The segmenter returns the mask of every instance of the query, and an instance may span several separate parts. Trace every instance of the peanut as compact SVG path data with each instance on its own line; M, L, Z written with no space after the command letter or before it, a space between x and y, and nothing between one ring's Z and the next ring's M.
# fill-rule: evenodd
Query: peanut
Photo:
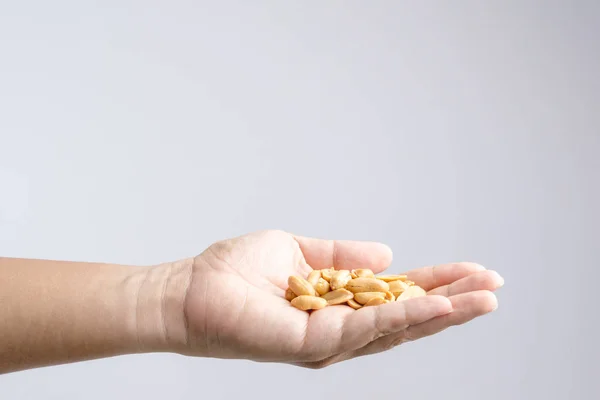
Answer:
M289 288L285 290L285 296L286 300L290 301L297 297L295 293Z
M372 270L368 269L356 269L351 271L351 274L352 278L357 278L361 277L370 278L374 278L375 276Z
M359 293L354 293L354 299L357 303L361 304L365 304L372 299L376 297L383 299L385 298L385 293L383 292L357 292Z
M359 303L352 299L348 300L347 304L354 309L358 309L362 307L364 305L359 304Z
M390 282L398 280L404 281L407 279L407 275L379 275L381 276L377 276L377 278L382 280L386 282Z
M328 282L330 282L332 276L335 271L334 268L331 268L327 269L323 269L321 270L321 274L322 278Z
M345 303L353 298L355 294L345 289L341 288L329 292L323 295L321 298L326 300L328 305L336 305Z
M306 311L316 310L335 305L345 305L355 310L368 306L376 306L396 301L402 301L408 299L427 295L426 291L414 282L407 279L407 275L398 274L394 275L375 275L372 270L365 268L351 270L336 270L332 268L311 271L306 278L293 275L288 278L288 288L286 288L284 296L295 308Z
M342 288L344 288L348 282L352 279L351 276L350 271L346 270L339 270L334 273L331 278L330 282L330 286L331 290L336 290Z
M409 286L409 285L404 282L399 280L395 280L388 283L389 287L389 291L391 292L397 297L403 292L410 287Z
M315 296L316 292L314 288L307 280L297 276L290 276L288 279L288 284L290 289L298 296L304 295L311 296Z
M327 301L321 297L312 296L306 295L301 295L291 300L292 306L304 311L321 309L327 306Z
M389 301L379 297L374 297L366 303L364 305L365 307L370 306L375 306L383 304L390 302Z
M321 296L330 291L330 284L324 279L320 277L315 288L318 294Z
M318 270L314 270L310 272L307 278L307 280L316 290L316 286L318 282L321 277L321 272Z
M415 285L408 288L398 297L396 301L400 301L408 299L413 298L424 296L426 295L426 291L420 287Z
M346 289L347 289L355 293L362 292L385 292L389 291L389 285L384 281L380 280L376 278L356 278L350 280L346 285Z

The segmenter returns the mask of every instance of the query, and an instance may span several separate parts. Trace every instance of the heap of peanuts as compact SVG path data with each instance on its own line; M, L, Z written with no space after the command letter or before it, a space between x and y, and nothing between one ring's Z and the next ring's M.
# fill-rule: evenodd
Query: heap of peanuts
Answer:
M330 269L313 270L306 279L295 275L289 277L285 297L294 307L305 311L322 309L327 306L338 305L346 305L356 309L368 306L374 306L426 295L425 290L407 279L407 275L382 275L376 276L371 269L339 270Z

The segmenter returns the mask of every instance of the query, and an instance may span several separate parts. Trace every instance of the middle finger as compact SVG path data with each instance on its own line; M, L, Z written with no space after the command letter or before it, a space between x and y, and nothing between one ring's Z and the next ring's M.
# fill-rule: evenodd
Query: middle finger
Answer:
M448 297L464 293L480 290L485 290L494 291L499 288L504 284L504 280L496 271L490 270L483 271L474 273L449 284L438 287L431 290L426 294L431 295L440 295Z

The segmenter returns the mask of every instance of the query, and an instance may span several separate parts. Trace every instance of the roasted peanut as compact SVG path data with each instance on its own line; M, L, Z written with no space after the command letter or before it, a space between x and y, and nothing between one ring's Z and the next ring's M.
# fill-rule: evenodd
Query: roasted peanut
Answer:
M366 303L364 305L365 307L370 306L375 306L383 304L390 302L389 301L379 297L374 297Z
M376 278L382 280L386 282L390 282L394 281L399 280L403 281L407 279L407 275L379 275L381 276L376 276Z
M357 278L361 277L370 278L374 278L375 276L372 270L368 269L355 269L351 271L351 274L352 278Z
M409 286L409 285L404 282L400 280L396 280L388 283L389 287L389 291L391 292L397 297L403 292L410 287Z
M385 292L389 291L389 285L384 281L380 280L376 278L355 278L357 279L352 279L346 284L345 288L355 293L362 292Z
M291 305L303 311L312 310L316 310L321 309L327 306L327 301L321 297L318 297L306 295L301 295L291 300Z
M288 279L288 285L291 290L298 296L305 295L311 296L315 296L316 292L314 288L307 280L297 276L290 276Z
M353 299L354 295L353 293L345 289L341 288L342 289L337 289L324 294L321 298L326 300L328 305L336 305L345 303L349 300Z
M293 300L296 296L297 297L295 293L289 288L285 290L285 299L289 301Z
M354 309L358 309L362 307L362 305L355 301L356 300L351 299L349 300L348 300L347 304Z
M330 282L330 286L331 290L336 290L342 288L344 288L348 282L352 279L351 276L350 271L346 270L339 270L334 273L331 278Z
M336 272L334 268L330 268L328 269L322 269L321 271L320 269L322 278L326 280L328 282L330 282L332 275Z
M330 291L330 284L325 279L321 278L320 277L315 288L317 292L321 296Z
M357 292L359 293L354 293L354 299L357 303L361 304L365 304L372 299L376 297L383 299L385 298L386 293L382 292Z
M316 286L318 282L318 281L321 277L321 272L318 270L314 270L310 272L307 278L307 280L316 290Z
M328 306L345 304L355 310L368 306L374 306L426 295L426 291L407 278L407 275L400 274L376 276L371 269L365 268L351 270L336 270L332 268L317 270L312 270L306 278L292 275L288 279L288 287L285 292L285 298L296 308L307 311L321 309Z
M399 296L398 297L396 301L400 301L412 298L426 296L426 291L422 288L419 286L414 285L408 288Z

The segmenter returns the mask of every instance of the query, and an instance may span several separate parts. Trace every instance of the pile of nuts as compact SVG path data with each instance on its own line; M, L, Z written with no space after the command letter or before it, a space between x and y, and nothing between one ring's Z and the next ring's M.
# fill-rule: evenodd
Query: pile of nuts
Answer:
M426 295L426 291L411 281L407 279L407 275L382 275L376 276L371 269L339 270L329 269L314 270L305 278L293 275L288 278L288 287L285 293L285 297L295 307L304 311L315 310L334 305L346 305L354 309L358 309L368 306L374 306Z

